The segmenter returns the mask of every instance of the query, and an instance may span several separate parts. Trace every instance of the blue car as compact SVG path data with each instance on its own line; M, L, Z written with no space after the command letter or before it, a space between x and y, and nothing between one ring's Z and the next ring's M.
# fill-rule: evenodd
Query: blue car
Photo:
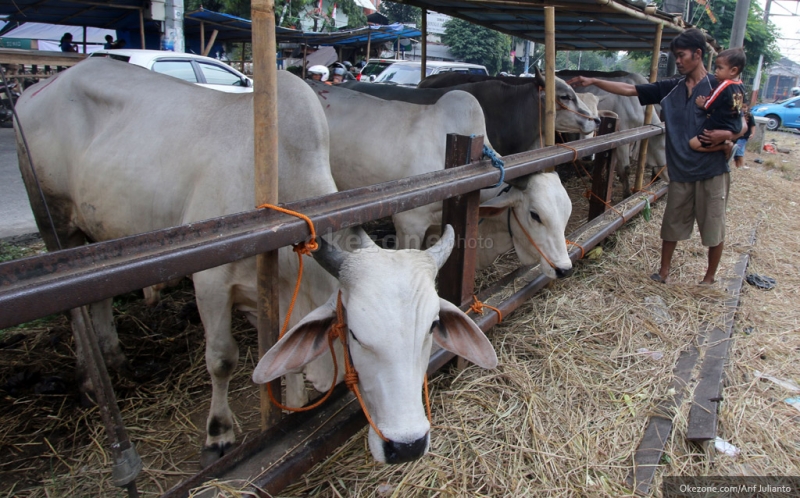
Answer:
M767 130L776 130L780 127L791 128L800 128L800 97L795 97L773 104L762 104L754 106L752 112L752 116L765 117L768 119Z

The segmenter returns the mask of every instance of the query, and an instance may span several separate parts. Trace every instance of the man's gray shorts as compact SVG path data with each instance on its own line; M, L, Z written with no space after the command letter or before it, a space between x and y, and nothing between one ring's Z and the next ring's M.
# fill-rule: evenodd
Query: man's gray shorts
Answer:
M726 210L730 184L730 173L726 173L708 179L690 183L670 182L668 189L668 197L661 229L661 239L667 241L675 241L688 240L691 236L695 220L697 221L703 245L707 247L715 247L724 241L725 234Z

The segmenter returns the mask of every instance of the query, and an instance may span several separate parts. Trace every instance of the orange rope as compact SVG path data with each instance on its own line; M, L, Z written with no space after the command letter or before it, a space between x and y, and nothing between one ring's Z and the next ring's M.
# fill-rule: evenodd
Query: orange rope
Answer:
M633 191L635 192L639 192L652 195L655 197L655 193L645 189L653 184L660 177L661 173L665 170L667 166L665 164L651 180L648 184L644 185L641 189L635 190Z
M298 295L303 273L303 262L302 255L309 255L318 249L318 244L316 241L316 232L312 220L305 215L301 213L270 204L262 204L256 207L260 209L266 208L301 218L308 224L310 232L310 240L293 245L293 250L298 256L298 275L289 308L280 333L279 339L283 337L287 329L296 301Z
M473 303L469 309L477 314L484 315L484 308L488 308L496 312L498 316L498 323L501 323L503 318L502 312L497 308L484 303L478 300L477 296L473 295Z
M431 408L430 405L428 385L428 378L427 373L424 376L423 390L424 394L426 410L427 416L430 424L432 424Z
M526 230L519 220L513 207L512 206L511 211L514 218L517 222L520 228L527 238L531 244L535 247L542 257L552 268L557 268L548 257L544 253L535 242Z
M572 245L577 247L581 250L581 254L580 259L584 259L585 251L584 247L579 244L568 239L565 240L565 241L567 245Z
M612 205L604 199L600 197L591 190L591 188L586 186L585 180L582 180L586 189L583 195L588 199L594 197L609 209L618 214L623 219L623 224L627 222L627 220L622 212L619 211ZM573 151L573 164L577 171L578 165L582 169L586 177L591 177L591 176L582 164L578 164L578 152L575 148L562 143L556 145ZM609 173L613 175L613 172Z

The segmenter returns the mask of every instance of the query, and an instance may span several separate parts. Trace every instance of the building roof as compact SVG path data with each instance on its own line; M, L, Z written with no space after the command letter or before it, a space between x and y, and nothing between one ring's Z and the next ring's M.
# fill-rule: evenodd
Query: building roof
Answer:
M555 7L555 34L557 50L639 50L652 51L656 24L664 24L661 49L666 49L676 36L689 27L679 15L670 14L656 9L655 5L645 5L645 0L534 0L400 0L401 3L449 15L520 38L544 44L544 6ZM707 36L709 43L716 48L716 42Z

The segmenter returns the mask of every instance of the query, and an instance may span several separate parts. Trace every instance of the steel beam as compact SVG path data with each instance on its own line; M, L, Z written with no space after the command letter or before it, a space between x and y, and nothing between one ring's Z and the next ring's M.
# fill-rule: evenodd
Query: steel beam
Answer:
M242 213L22 259L0 264L0 329L73 308L289 245L303 240L309 235L305 222L284 214L264 210ZM490 186L497 182L498 172L487 159L474 164L291 203L285 207L308 214L321 234L357 225L430 203ZM511 179L546 169L572 160L573 152L560 147L549 147L506 157L506 178ZM580 141L574 145L580 156L586 156L624 144L663 133L662 128L642 127Z

